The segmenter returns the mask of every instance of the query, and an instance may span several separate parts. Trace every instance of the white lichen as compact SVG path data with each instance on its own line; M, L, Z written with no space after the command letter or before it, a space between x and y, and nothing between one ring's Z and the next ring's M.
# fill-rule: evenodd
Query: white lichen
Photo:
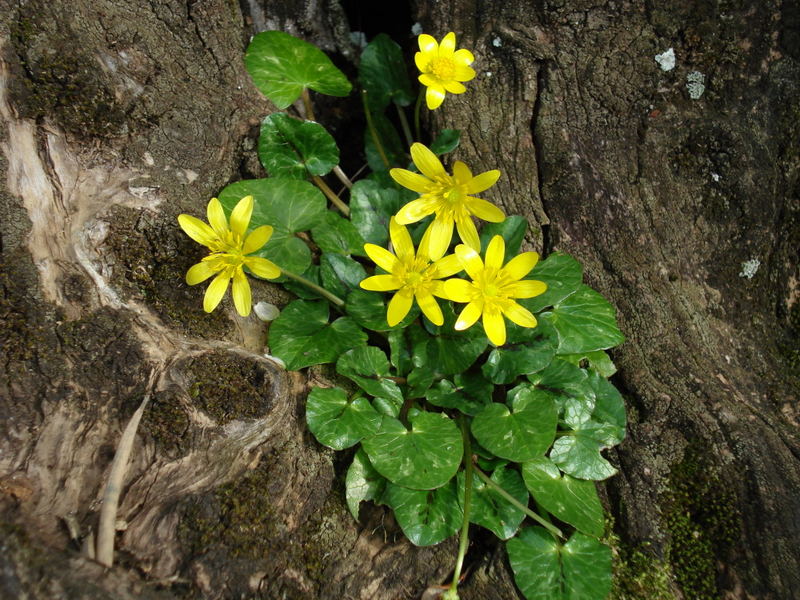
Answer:
M412 25L411 30L412 35L417 36L418 36L423 33L423 28L421 24L422 23L417 22Z
M690 98L695 100L701 97L705 90L705 77L700 71L692 71L686 77L687 81L686 85Z
M493 46L498 48L502 46L502 40L499 36L495 36L492 40L492 44Z
M655 55L655 60L663 71L670 71L675 67L676 63L674 50L671 46L669 49L664 52L660 54Z
M754 258L747 261L741 262L741 270L739 274L739 277L750 279L754 277L758 270L761 264L759 258Z
M350 39L353 44L357 47L362 49L366 47L368 43L366 33L359 31L350 31Z

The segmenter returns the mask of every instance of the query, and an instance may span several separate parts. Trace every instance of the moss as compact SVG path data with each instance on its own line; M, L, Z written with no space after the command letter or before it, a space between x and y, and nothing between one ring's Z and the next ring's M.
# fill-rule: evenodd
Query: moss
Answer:
M647 547L640 547L632 548L620 543L619 538L613 538L608 540L614 552L613 575L612 591L610 596L610 600L673 600L675 596L671 586L673 575L669 562L658 559Z
M180 400L175 394L168 392L155 393L143 416L140 427L142 431L150 436L158 448L172 457L182 453L184 448L188 446L187 434L191 425L187 412Z
M698 446L691 446L687 451L683 460L672 468L663 505L663 521L670 538L667 556L684 596L699 600L708 600L720 598L717 580L717 562L727 562L729 553L740 534L740 521L735 494L723 482L717 470L704 458L708 451Z

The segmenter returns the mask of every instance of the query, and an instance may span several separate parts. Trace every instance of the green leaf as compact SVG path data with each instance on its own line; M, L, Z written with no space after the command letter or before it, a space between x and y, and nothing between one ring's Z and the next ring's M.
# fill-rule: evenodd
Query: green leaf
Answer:
M362 280L366 278L366 272L361 264L349 257L334 253L324 253L320 259L320 274L324 288L334 294L340 297L346 296L350 290L358 289L358 285Z
M608 378L614 375L617 371L616 367L607 353L603 350L599 350L594 352L589 352L574 354L560 354L558 358L579 366L581 362L585 360L589 363L589 366L602 376Z
M491 400L494 387L492 383L483 378L480 374L467 372L455 375L453 383L447 380L441 380L431 389L427 391L426 398L431 404L444 408L454 408L467 415L473 416L479 413Z
M395 400L378 397L377 398L373 398L372 403L377 412L382 415L393 418L398 418L402 405L402 403Z
M364 88L368 93L367 98L372 111L381 111L392 101L400 106L407 106L415 100L415 95L412 91L405 65L406 65L401 48L386 34L380 33L366 47L362 53L359 65L359 80Z
M599 424L591 420L583 423L572 431L570 435L564 435L556 440L550 453L550 458L562 471L580 479L595 480L603 480L615 474L617 470L599 453L602 449L620 442L615 436L616 428L611 425Z
M509 538L515 534L525 517L525 513L516 508L473 473L473 485L472 504L470 512L470 521L491 530L497 537L504 540ZM491 479L525 507L528 503L528 493L520 474L515 470L501 466L492 473ZM463 507L465 475L463 470L459 474L459 496Z
M437 544L451 536L458 530L463 519L463 510L459 503L455 477L445 485L433 490L415 490L388 483L385 500L394 511L395 517L407 538L416 546L427 546Z
M577 396L586 395L591 390L587 386L587 372L582 369L559 358L551 362L544 370L528 375L528 379L538 387L544 389L558 392L566 396Z
M323 252L351 255L366 256L363 246L365 241L356 228L349 220L343 218L333 211L328 210L319 224L310 230L314 241Z
M560 340L558 354L575 354L607 349L619 345L624 341L624 337L617 327L615 308L598 293L584 284L579 289L556 305L549 317L558 332Z
M456 129L443 129L429 147L432 152L437 155L440 155L452 152L459 146L460 141L461 131Z
M481 248L486 248L490 240L496 235L501 235L505 242L505 255L507 260L518 254L528 226L528 222L524 217L513 215L508 217L500 223L486 223L483 228L480 235L481 243ZM539 279L537 276L532 279Z
M387 336L390 349L390 362L395 368L399 376L405 376L411 369L413 365L411 361L411 355L407 343L404 330L396 328L390 331Z
M346 475L345 485L346 489L346 500L350 514L358 521L359 509L361 501L378 500L382 497L387 481L373 467L363 449L359 449L356 453Z
M342 72L336 68L327 56L315 46L281 31L266 31L254 36L247 49L245 56L245 65L256 86L266 96L280 109L285 109L300 97L304 86L322 94L343 97L350 93L352 86Z
M339 318L328 324L329 308L326 302L318 301L297 300L288 305L271 325L269 331L269 342L272 353L282 359L289 370L296 370L308 366L335 361L344 351L365 343L368 337L352 319L345 317Z
M524 389L513 398L511 412L505 404L495 403L489 404L473 419L471 427L472 433L481 445L499 457L517 462L521 462L542 456L550 447L555 437L558 414L557 404L549 393L537 390Z
M529 527L524 529L513 539L507 542L508 554L517 585L528 600L605 600L611 590L611 549L594 539L576 531L565 545L561 546L543 527Z
M359 288L352 291L346 296L346 309L348 314L363 327L375 331L395 331L405 328L418 317L420 311L415 302L407 316L394 327L389 327L387 319L387 307L383 294L364 290Z
M365 346L355 348L343 354L336 363L336 369L338 373L349 378L370 395L396 401L402 404L403 400L402 392L393 380L387 378L390 374L390 364L384 352L375 346Z
M305 231L321 223L327 210L325 198L317 188L307 181L275 178L239 181L228 185L219 193L219 199L228 215L241 198L251 194L254 198L254 206L250 224L251 229L267 224L274 228L273 235L262 251L256 253L275 262L279 267L297 273L305 271L311 265L311 252L303 241L293 235L298 232Z
M272 177L282 177L305 180L310 175L322 176L330 172L339 162L339 150L334 139L321 124L311 121L302 121L290 117L284 113L273 113L265 118L262 122L258 146L258 154L261 162Z
M590 481L580 480L561 473L557 466L544 456L522 464L522 473L525 484L537 503L560 520L568 523L584 533L599 538L604 532L604 519L603 510L594 483Z
M536 328L527 328L508 323L508 340L506 344L492 350L482 368L484 375L496 384L507 384L513 382L518 375L534 373L543 369L550 364L555 354L558 343L558 338L555 329L547 322L542 320Z
M425 412L410 417L412 429L408 431L399 420L384 416L381 428L377 434L363 440L362 445L376 470L395 484L414 489L434 489L445 485L455 474L462 460L463 446L461 434L454 422L445 415Z
M360 180L352 187L350 199L351 221L365 241L381 246L385 246L389 239L388 232L389 219L402 207L402 200L398 190L385 187L375 181L367 180Z
M391 121L381 112L371 111L372 122L388 161L388 167L384 162L377 148L371 132L368 127L364 132L365 148L365 153L370 169L377 172L386 171L391 168L405 163L407 150L403 141Z
M408 374L407 381L408 391L407 396L411 398L416 398L425 396L425 395L435 379L435 374L430 371L430 370L422 368L415 368Z
M320 443L337 451L353 446L366 436L374 434L380 427L381 417L372 406L367 398L361 397L349 400L346 391L338 388L322 388L316 387L311 390L306 403L306 420L309 429Z
M577 260L565 254L557 252L550 255L544 260L539 262L527 278L545 282L548 287L545 293L534 298L521 300L520 303L533 312L537 312L546 307L556 304L577 290L580 286L582 281L583 267Z
M429 369L437 376L453 375L465 372L483 352L489 343L481 327L473 327L464 331L456 331L453 327L456 316L448 302L441 306L444 317L444 324L438 328L426 321L426 329L431 333L426 335L425 330L417 327L408 329L413 345L413 360L416 367Z

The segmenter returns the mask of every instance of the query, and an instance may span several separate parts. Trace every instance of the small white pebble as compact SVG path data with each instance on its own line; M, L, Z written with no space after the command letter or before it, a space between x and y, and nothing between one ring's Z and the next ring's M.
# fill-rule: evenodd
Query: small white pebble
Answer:
M698 71L692 71L686 77L687 81L686 85L690 98L695 100L701 97L705 90L705 76Z
M761 264L759 258L755 258L741 263L741 270L739 274L739 277L750 279L754 277L758 270Z
M720 175L716 173L712 172L711 175L712 178L714 182L719 182L720 180Z
M499 47L498 48L502 46L502 40L499 36L495 36L492 41L492 45L495 47Z
M487 71L484 73L485 77L492 77L492 73L493 74L491 71Z
M259 319L265 322L270 322L278 317L280 313L279 309L273 304L263 301L259 301L254 307L254 312Z
M423 33L423 29L421 23L417 22L412 25L411 30L412 35L417 36L418 36Z
M673 48L670 48L664 52L660 54L655 55L655 60L663 71L668 71L672 70L675 66L676 62L675 55Z

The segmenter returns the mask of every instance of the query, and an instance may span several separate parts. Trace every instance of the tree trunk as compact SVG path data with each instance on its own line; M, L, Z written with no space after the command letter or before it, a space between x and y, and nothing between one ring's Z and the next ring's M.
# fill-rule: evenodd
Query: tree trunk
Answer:
M228 181L262 175L253 151L261 117L275 109L256 91L243 68L242 51L254 30L281 29L319 44L352 76L357 52L347 34L359 11L334 1L306 2L204 0L124 3L112 0L0 0L0 357L0 598L418 598L451 573L455 541L431 548L413 548L384 509L364 504L359 523L346 512L342 483L348 457L321 448L304 428L304 394L326 370L289 374L265 355L266 326L254 317L239 319L228 301L210 316L201 311L203 289L186 287L182 277L202 253L177 227L177 213L197 214ZM800 583L800 442L797 406L800 319L797 254L800 243L800 13L789 1L640 3L567 1L456 2L407 8L437 38L451 30L476 54L478 75L467 94L449 97L428 125L463 129L459 156L479 171L500 168L504 175L491 197L509 213L527 214L531 225L527 249L569 251L586 265L586 279L616 305L627 341L614 355L630 418L628 438L613 456L621 474L606 483L604 496L615 519L618 598L793 598ZM125 425L145 397L149 399L135 443L117 517L115 567L106 570L89 557L108 474ZM476 531L463 598L517 598L503 549ZM319 117L344 145L353 145L351 127L336 119L341 106L358 107L350 101L320 101ZM286 303L290 296L269 283L254 283L254 299ZM692 71L704 74L705 92L694 100L685 86ZM653 58L673 46L677 67L663 72Z

